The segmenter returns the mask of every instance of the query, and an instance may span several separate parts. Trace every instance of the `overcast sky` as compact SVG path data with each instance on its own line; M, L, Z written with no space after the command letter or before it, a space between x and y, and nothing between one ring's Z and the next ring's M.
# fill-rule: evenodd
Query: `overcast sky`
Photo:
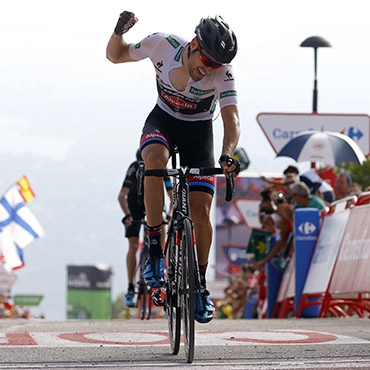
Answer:
M45 229L47 237L28 246L25 251L26 267L19 271L14 293L42 293L46 297L39 309L49 319L65 319L66 265L73 264L108 263L113 269L113 297L126 289L125 260L127 244L120 221L122 213L116 200L126 169L134 159L143 122L156 101L155 74L148 60L128 65L114 65L105 58L106 45L122 10L134 11L140 20L125 37L128 42L137 42L152 32L160 31L178 34L191 39L196 25L202 16L221 14L238 36L239 52L233 63L237 87L242 131L240 145L245 148L252 162L249 171L281 173L288 163L295 163L284 158L274 159L275 155L256 121L257 114L263 112L283 112L310 113L312 109L313 67L313 49L298 47L302 41L313 35L322 36L332 44L332 48L318 50L318 65L319 113L370 113L370 32L367 0L322 0L196 1L176 2L167 0L157 1L34 0L2 1L0 8L0 194L23 175L27 175L37 196L29 206ZM215 156L220 156L223 123L218 118L215 122Z

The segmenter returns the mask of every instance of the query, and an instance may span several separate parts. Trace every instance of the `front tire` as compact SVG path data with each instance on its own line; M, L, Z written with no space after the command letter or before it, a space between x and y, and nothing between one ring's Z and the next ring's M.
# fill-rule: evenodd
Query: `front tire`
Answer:
M175 270L178 266L176 241L175 237L176 233L173 233L168 247L167 256L167 274L166 297L165 304L168 321L169 337L172 354L177 355L180 347L181 325L181 307L179 303L178 293L179 287L179 283L177 279L178 274Z
M194 248L192 235L192 226L190 220L186 219L184 220L181 243L182 265L182 292L183 290L182 300L183 318L184 330L185 350L188 363L193 362L194 355L195 335L195 267L195 261Z

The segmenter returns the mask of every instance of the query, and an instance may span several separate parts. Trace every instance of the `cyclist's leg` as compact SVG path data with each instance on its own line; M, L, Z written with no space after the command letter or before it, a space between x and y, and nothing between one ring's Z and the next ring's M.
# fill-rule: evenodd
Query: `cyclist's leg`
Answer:
M149 257L144 274L144 278L149 285L153 287L159 287L164 285L164 259L162 245L162 211L164 203L163 178L151 177L146 177L144 185L144 195L147 219L147 228L149 240ZM146 169L154 169L165 168L168 158L168 151L162 144L152 144L145 147L142 151L142 155L145 162Z
M146 211L147 223L149 227L162 224L162 212L164 205L164 201L163 178L148 176L145 177L144 190L144 195ZM169 157L169 151L165 146L157 143L148 144L142 151L142 155L145 163L145 169L157 169L166 168Z
M139 244L139 238L135 236L133 236L128 238L129 244L129 249L126 258L127 271L129 284L134 284L134 279L135 271L137 264L136 256Z
M195 238L197 247L199 270L200 275L201 291L196 295L195 318L199 323L207 323L212 320L215 309L213 303L210 298L210 294L206 286L206 272L208 263L208 259L212 238L212 228L210 220L210 208L212 200L212 196L207 193L198 191L190 193L190 203L192 219L194 224L195 232Z
M139 244L139 240L138 236L140 231L140 224L133 222L126 230L126 236L129 242L129 249L126 258L126 262L128 281L128 288L127 293L125 297L125 302L128 307L134 307L134 298L135 294L134 285L134 276L137 263L136 259L136 255L138 248Z
M212 200L212 196L206 192L196 191L192 191L190 194L190 202L191 216L194 224L195 232L196 246L197 244L198 261L199 265L206 265L208 262L208 258L212 240L212 226L210 220L210 211Z
M144 195L149 241L149 258L147 262L147 266L144 273L144 277L148 284L154 287L159 287L164 285L164 259L161 241L162 227L162 213L164 201L163 178L155 177L145 177L144 188ZM166 129L166 123L168 118L160 108L156 107L149 116L144 127L140 145L141 147L141 152L145 165L145 169L157 169L166 168L170 153L170 146Z

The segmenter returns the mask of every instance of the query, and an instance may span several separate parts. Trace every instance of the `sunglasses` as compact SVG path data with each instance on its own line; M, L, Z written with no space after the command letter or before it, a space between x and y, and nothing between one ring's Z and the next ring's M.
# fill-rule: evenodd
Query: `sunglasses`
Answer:
M201 55L200 58L201 61L204 66L209 67L213 69L218 69L222 67L223 65L216 62L215 62L209 58L202 52L201 48L197 48L193 51L199 51Z

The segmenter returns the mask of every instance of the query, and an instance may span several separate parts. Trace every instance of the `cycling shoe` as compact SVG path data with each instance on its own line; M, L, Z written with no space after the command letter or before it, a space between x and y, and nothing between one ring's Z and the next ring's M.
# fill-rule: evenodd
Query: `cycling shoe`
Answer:
M210 322L213 318L215 308L213 303L209 296L210 296L210 293L206 288L199 293L196 294L195 301L195 320L200 323L206 323Z
M164 257L162 256L153 256L148 258L146 262L146 267L143 276L146 282L150 287L154 288L158 288L163 287L165 283L164 278Z

